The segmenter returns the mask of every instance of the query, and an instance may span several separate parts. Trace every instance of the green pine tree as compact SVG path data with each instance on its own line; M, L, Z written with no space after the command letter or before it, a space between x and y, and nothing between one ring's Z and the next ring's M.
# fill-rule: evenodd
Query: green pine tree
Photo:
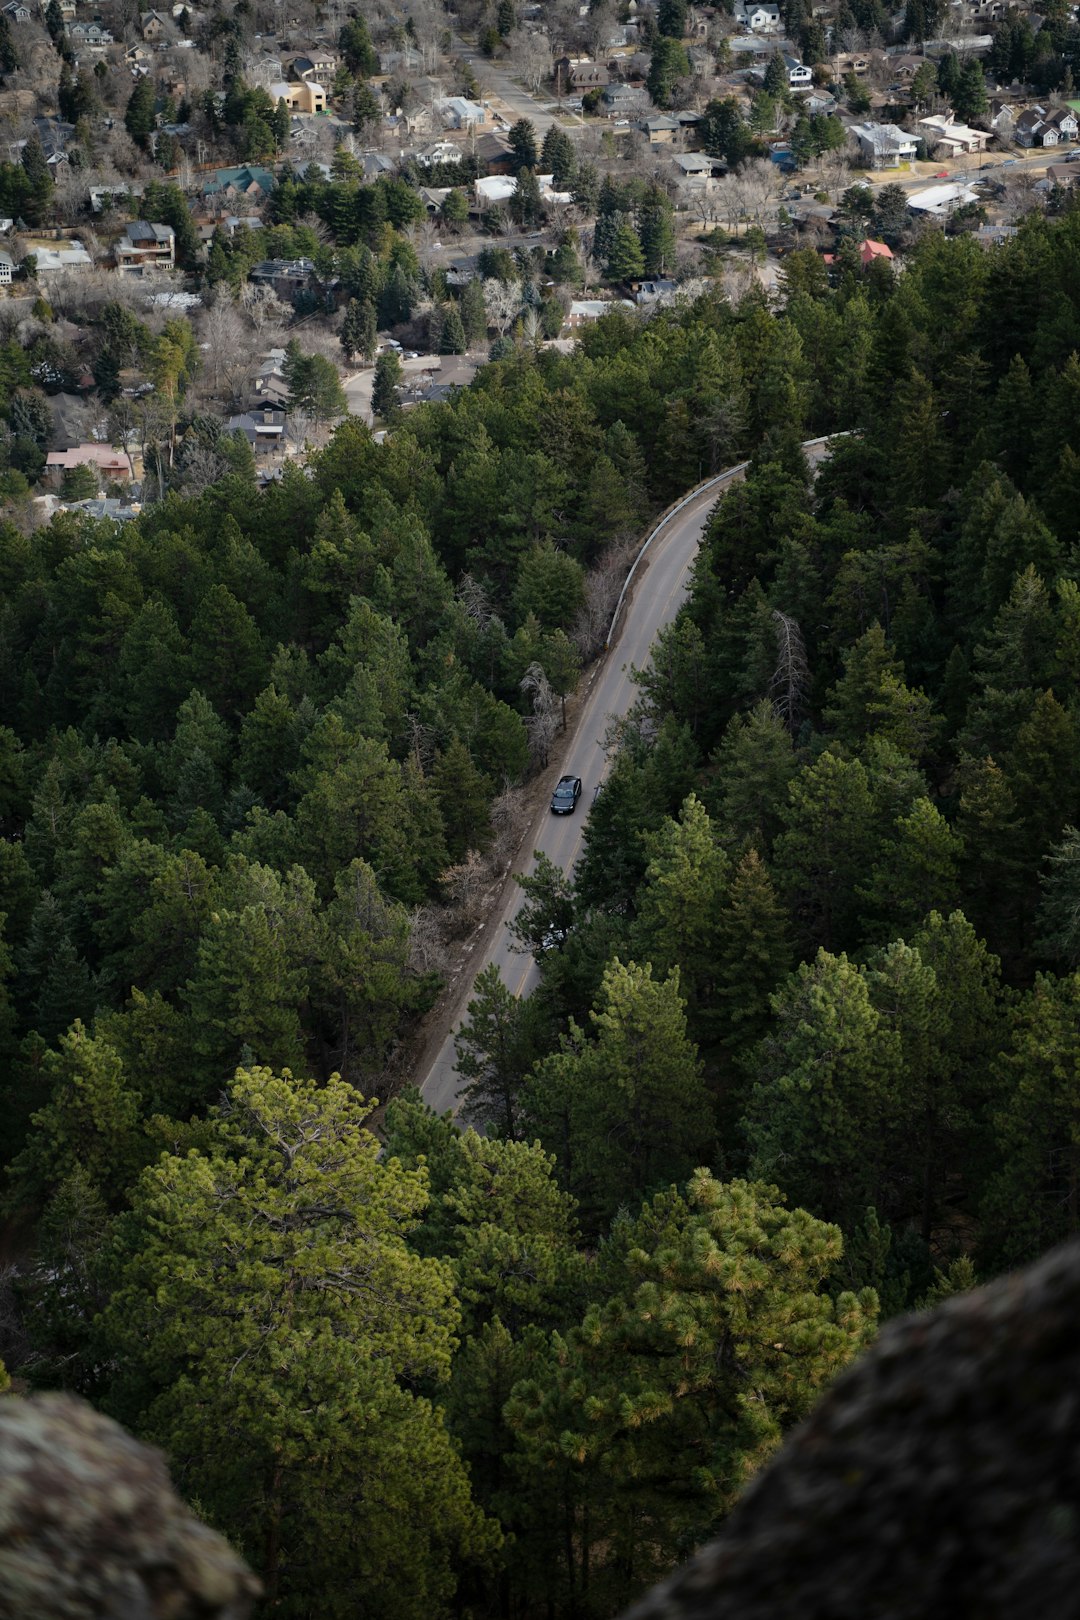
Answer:
M677 969L664 980L654 978L651 968L630 962L624 966L616 956L605 970L596 1007L590 1015L592 1038L572 1021L561 1051L538 1064L525 1092L525 1121L557 1155L563 1181L579 1199L586 1217L594 1225L605 1220L626 1200L687 1173L694 1163L709 1157L714 1143L712 1113L695 1050L688 1037Z
M417 1383L446 1380L457 1317L449 1266L414 1254L406 1241L427 1203L426 1175L381 1159L379 1143L364 1127L367 1105L337 1076L322 1087L258 1069L239 1071L224 1103L212 1111L199 1147L185 1157L166 1155L142 1178L133 1199L114 1296L102 1324L105 1342L124 1371L113 1390L111 1407L140 1433L166 1448L177 1479L258 1568L269 1602L344 1617L361 1587L371 1608L396 1620L450 1606L462 1567L480 1567L498 1545L499 1533L473 1506L465 1473L436 1408L416 1392ZM349 1531L361 1519L363 1537Z

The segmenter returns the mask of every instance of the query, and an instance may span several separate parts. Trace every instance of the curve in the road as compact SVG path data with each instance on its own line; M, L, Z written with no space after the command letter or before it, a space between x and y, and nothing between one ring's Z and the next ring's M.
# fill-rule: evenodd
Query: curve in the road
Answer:
M588 808L605 772L607 759L603 741L610 717L626 715L636 696L629 666L644 667L658 631L675 617L686 595L689 572L716 497L742 477L748 463L743 462L699 484L666 511L645 540L630 571L613 618L612 634L618 625L625 598L630 602L614 642L611 638L574 729L566 741L560 772L581 776L584 790L575 815L553 817L545 806L533 829L528 858L516 871L532 872L535 852L540 850L566 871L571 871L580 854ZM495 961L505 983L518 996L530 990L538 974L533 960L512 950L508 928L521 903L520 890L513 883L494 927L489 928L486 945L467 986L459 993L452 1029L428 1063L420 1083L423 1097L435 1111L455 1110L463 1085L455 1069L455 1035L465 1014L477 973ZM821 459L830 438L806 440L802 447L812 460Z

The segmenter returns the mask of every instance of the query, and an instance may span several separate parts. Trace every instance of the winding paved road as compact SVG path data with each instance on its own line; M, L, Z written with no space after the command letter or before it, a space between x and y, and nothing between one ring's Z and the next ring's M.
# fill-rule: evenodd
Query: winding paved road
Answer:
M530 857L515 869L530 873L535 864L532 851L542 851L567 872L573 868L580 854L586 820L596 787L603 781L607 762L602 740L611 716L625 716L638 692L629 675L631 666L644 667L657 632L674 618L687 594L689 573L710 512L724 491L743 476L746 463L717 476L662 521L638 567L636 583L617 625L617 636L596 672L591 689L572 731L565 740L560 772L581 776L584 790L575 815L553 817L545 803L529 840L522 842ZM491 962L497 963L504 982L519 996L530 991L539 976L532 958L513 951L507 926L519 908L522 894L515 883L476 967L477 973ZM455 1070L454 1033L463 1021L475 978L475 973L459 993L452 1029L419 1082L427 1103L438 1112L455 1109L463 1085ZM808 459L815 465L827 454L827 439L804 444Z

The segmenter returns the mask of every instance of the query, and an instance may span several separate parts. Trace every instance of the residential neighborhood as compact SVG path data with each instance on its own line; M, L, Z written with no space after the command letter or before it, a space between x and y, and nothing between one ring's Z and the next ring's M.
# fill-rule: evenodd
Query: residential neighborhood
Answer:
M158 0L0 0L0 1620L1074 1620L1080 1195L1080 0Z
M990 252L1029 211L1068 207L1080 122L1072 69L1080 64L1080 30L1074 17L974 3L771 4L720 6L628 0L622 11L468 3L455 16L415 1L403 16L335 17L310 4L293 14L223 15L184 5L132 14L110 0L92 10L75 0L7 6L0 17L4 154L0 162L0 322L24 358L23 388L41 397L37 438L7 429L7 496L31 516L40 480L87 444L112 452L82 461L98 495L108 497L121 459L147 499L184 479L184 445L197 422L244 446L264 479L317 443L342 411L357 410L377 427L430 392L455 356L469 359L461 375L521 344L572 344L582 328L617 307L645 319L712 283L730 297L757 283L779 297L785 255L809 246L829 273L903 274L905 256L928 231L968 232ZM303 367L319 376L317 409L295 387Z

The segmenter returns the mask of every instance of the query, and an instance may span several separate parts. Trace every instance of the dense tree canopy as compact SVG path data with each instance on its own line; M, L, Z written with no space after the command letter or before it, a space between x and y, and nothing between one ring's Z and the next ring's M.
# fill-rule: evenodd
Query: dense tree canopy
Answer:
M503 355L448 401L400 412L395 362L379 358L380 443L354 419L260 494L243 459L196 496L178 487L123 527L64 513L34 531L0 524L0 1040L8 1211L26 1235L3 1354L22 1378L81 1389L165 1447L178 1482L263 1571L275 1613L375 1615L610 1616L717 1525L744 1481L886 1313L1030 1256L1080 1229L1076 1115L1080 754L1078 211L1064 211L994 248L928 234L896 277L791 252L777 297L708 295L643 319L620 308L588 329L571 355L508 334ZM519 1002L492 972L477 978L458 1048L465 1132L403 1090L410 1042L515 839L513 790L529 777L540 675L554 715L595 646L613 556L672 498L740 458L749 464L709 516L683 609L657 639L569 874L538 861L514 933L538 966L538 989ZM362 183L285 174L257 250L308 243L304 213L335 218L350 354L371 349L373 324L407 318L418 288L407 183ZM162 464L182 444L196 352L181 322L158 337L114 304L100 315L96 373L115 398L126 365L151 367L163 399ZM566 183L597 195L594 255L613 275L663 271L672 245L666 200L640 178L602 181L584 166ZM0 404L15 461L40 459L50 415L23 349L0 346ZM291 354L289 386L314 423L338 409L321 369ZM442 310L447 344L477 339L488 281ZM722 100L705 115L706 147L731 157L751 133ZM678 67L680 8L667 6L653 68ZM248 244L211 246L210 279L242 275ZM569 230L550 274L572 285L581 245ZM483 272L501 288L523 268L493 246ZM365 27L351 19L342 47L369 72ZM534 293L517 280L505 324L535 315ZM822 464L808 465L801 441L837 434Z

